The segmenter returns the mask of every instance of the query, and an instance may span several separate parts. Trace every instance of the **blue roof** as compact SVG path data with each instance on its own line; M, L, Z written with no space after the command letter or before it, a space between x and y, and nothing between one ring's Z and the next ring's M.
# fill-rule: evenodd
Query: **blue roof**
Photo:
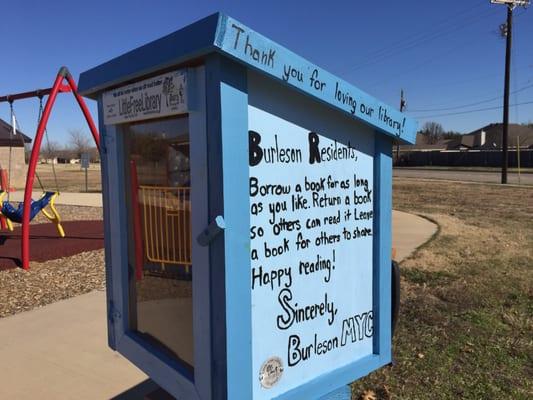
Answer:
M220 13L216 13L162 38L140 47L85 72L80 75L79 90L84 96L94 97L103 90L149 75L176 65L200 59L210 53L218 52L265 74L287 85L374 127L385 134L398 138L404 143L414 143L416 138L417 122L394 108L378 100L361 90L258 33L232 18Z

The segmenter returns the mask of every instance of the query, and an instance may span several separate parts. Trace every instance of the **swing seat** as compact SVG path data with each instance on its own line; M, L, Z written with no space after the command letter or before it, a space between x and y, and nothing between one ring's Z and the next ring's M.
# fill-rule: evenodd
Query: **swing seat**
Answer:
M30 209L30 221L32 221L39 212L42 212L45 217L55 224L58 232L61 237L66 236L60 222L60 217L55 207L55 200L59 193L57 192L45 192L39 200L31 200ZM7 219L8 228L12 231L13 229L12 222L18 223L22 223L24 207L24 202L20 202L16 208L9 201L2 201L3 198L6 192L0 190L0 205L1 203L0 215ZM46 211L45 209L49 204L51 212Z

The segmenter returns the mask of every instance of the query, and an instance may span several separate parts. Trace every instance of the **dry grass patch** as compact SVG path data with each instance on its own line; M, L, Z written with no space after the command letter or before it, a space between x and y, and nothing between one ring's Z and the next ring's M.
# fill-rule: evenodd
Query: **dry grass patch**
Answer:
M391 368L385 368L354 384L354 398L358 398L365 390L373 390L379 399L479 399L498 398L529 399L533 397L532 377L533 347L533 188L511 188L492 185L474 185L443 182L415 182L408 180L396 180L394 186L394 207L399 210L423 214L437 222L440 227L439 235L402 264L402 301L399 324L394 343L394 353L397 364Z
M36 172L43 186L47 190L58 190L61 192L85 192L85 171L81 168L80 164L56 164L54 167L57 180L57 186L54 176L54 172L51 164L38 164ZM101 192L101 173L99 164L91 164L87 171L88 181L88 192ZM37 178L34 184L34 190L39 190L40 188ZM24 187L16 189L24 190Z

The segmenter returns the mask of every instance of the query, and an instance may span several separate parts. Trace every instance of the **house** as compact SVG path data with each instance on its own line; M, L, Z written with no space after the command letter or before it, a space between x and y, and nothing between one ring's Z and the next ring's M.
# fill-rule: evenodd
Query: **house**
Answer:
M479 149L501 149L502 143L503 123L494 123L483 127L467 134L462 137L472 141L472 148ZM517 144L517 138L519 138L520 149L533 148L533 128L531 125L509 124L508 139L508 149L516 148Z
M393 151L395 164L401 166L425 166L429 165L450 166L501 166L501 154L503 127L503 123L492 123L467 134L456 136L450 139L441 139L435 143L428 143L427 136L420 133L417 134L416 143L412 145L399 146L399 155L396 146ZM509 124L508 144L509 154L509 166L516 166L518 161L516 149L519 144L520 149L522 166L528 167L533 165L533 125Z
M24 187L26 178L25 145L31 143L33 140L21 132L17 130L15 135L13 135L13 129L11 125L0 118L0 169L5 170L5 176L10 180L9 187L20 188Z

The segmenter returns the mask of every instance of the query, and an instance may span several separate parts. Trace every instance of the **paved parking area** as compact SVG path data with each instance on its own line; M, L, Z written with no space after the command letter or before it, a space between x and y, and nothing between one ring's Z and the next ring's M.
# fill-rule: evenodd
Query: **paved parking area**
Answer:
M493 171L477 171L447 170L427 169L405 168L395 168L393 171L393 177L427 179L435 179L455 181L463 181L485 183L492 183L499 184L501 181L501 172ZM520 177L520 183L523 185L533 185L533 173L523 173ZM508 184L518 184L518 174L514 172L508 174Z

